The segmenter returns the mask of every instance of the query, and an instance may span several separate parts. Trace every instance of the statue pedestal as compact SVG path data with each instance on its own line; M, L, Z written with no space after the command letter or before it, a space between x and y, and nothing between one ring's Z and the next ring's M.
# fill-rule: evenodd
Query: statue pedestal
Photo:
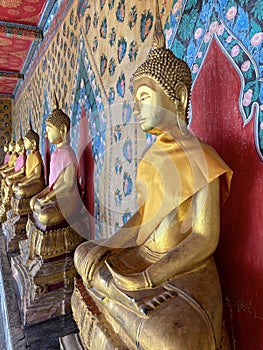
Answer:
M87 290L85 288L81 279L76 277L74 285L74 291L71 302L72 304L72 308L78 315L76 322L81 333L67 335L66 337L60 338L60 350L83 350L96 349L119 350L130 350L137 349L137 347L127 347L118 335L118 331L113 329L110 318L110 316L107 321L105 317L100 311Z
M0 223L4 223L7 219L7 211L11 209L11 206L7 206L6 204L2 203L0 206Z
M28 215L22 215L24 216L16 215L15 215L12 209L8 211L7 211L6 215L7 217L6 221L2 223L2 231L6 238L6 248L8 253L13 252L19 251L19 241L23 240L27 238L26 233L26 226L28 218Z
M74 278L77 274L74 266L73 255L75 249L83 240L70 226L54 229L48 229L44 231L38 228L36 224L29 217L27 225L27 233L28 239L19 242L20 255L11 259L11 265L13 276L17 284L19 295L19 304L22 316L22 324L28 325L47 320L59 315L65 315L71 311L71 298Z

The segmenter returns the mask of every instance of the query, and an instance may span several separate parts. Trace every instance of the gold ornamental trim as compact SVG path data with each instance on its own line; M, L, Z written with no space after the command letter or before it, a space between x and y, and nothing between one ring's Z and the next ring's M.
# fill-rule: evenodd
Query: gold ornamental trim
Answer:
M43 231L35 226L31 219L28 219L27 228L27 234L29 238L30 244L30 257L39 256L43 259L49 259L55 257L72 252L79 244L83 242L84 239L78 234L69 226L57 229L52 229Z

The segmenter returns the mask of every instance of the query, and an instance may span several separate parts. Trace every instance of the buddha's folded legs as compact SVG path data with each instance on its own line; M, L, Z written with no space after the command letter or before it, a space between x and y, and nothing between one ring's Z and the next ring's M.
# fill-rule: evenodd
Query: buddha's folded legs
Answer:
M34 181L24 184L19 184L21 185L16 184L14 187L14 194L19 198L27 198L31 197L36 194L43 190L44 186L44 182L42 181L36 180L38 181Z

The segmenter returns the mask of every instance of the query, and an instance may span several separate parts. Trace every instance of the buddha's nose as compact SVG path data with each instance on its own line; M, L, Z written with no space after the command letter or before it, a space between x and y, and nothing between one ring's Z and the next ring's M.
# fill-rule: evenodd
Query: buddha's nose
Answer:
M134 116L137 116L140 112L139 102L134 102L133 113Z

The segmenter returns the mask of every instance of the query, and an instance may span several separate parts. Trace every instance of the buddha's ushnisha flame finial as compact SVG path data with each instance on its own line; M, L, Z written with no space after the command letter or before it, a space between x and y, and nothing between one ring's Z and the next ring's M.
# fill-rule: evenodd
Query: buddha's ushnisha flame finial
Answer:
M153 37L153 41L152 45L153 49L156 49L165 48L165 39L162 27L162 23L161 21L159 9L159 5L158 0L156 0L156 14L154 32Z
M54 95L52 103L52 110L58 110L59 109L59 105L58 100L56 94L56 92L54 92Z

